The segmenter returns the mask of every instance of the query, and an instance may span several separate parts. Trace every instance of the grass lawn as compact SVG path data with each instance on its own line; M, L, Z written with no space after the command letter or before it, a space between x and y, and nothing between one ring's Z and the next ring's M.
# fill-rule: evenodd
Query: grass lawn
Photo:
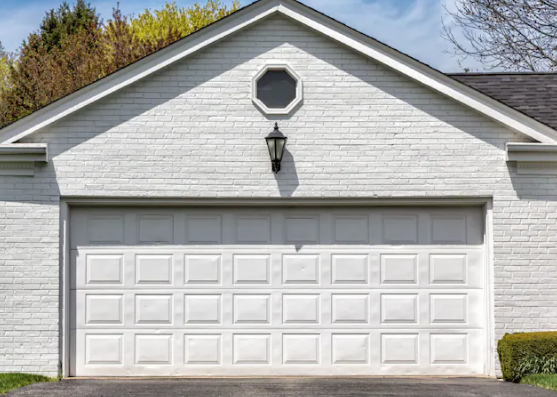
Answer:
M526 375L521 379L520 383L532 385L544 388L555 391L557 391L557 374L533 374L531 375Z
M0 376L0 394L7 393L15 389L35 383L44 382L54 382L59 380L55 378L50 378L45 376L29 374L13 373L2 373Z

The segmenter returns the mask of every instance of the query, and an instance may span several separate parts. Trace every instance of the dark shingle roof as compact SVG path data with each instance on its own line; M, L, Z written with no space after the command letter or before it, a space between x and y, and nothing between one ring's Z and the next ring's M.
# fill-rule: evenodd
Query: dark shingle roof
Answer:
M557 130L557 73L460 73L447 75L521 112Z

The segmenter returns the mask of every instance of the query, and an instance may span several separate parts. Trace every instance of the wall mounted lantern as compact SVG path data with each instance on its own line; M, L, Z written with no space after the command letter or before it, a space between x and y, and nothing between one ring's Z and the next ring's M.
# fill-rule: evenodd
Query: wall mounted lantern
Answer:
M268 148L271 160L272 166L272 170L276 175L281 169L281 163L283 156L285 145L286 145L287 137L283 135L281 131L279 130L278 123L275 124L274 130L265 138Z

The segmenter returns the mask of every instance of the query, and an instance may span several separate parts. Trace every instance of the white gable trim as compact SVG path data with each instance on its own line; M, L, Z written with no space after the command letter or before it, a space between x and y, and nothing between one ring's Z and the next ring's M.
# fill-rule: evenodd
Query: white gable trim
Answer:
M477 91L410 57L403 54L316 11L293 0L261 0L162 50L76 92L0 130L2 143L13 143L54 122L131 84L164 68L169 65L267 17L276 13L282 14L397 71L422 84L455 100L518 132L543 143L557 143L557 131Z

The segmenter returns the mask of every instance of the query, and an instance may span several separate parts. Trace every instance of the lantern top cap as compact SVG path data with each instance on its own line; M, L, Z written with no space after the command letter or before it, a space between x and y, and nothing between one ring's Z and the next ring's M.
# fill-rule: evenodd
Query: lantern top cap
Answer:
M287 138L279 129L278 123L275 123L274 130L265 138L268 139L287 139Z

